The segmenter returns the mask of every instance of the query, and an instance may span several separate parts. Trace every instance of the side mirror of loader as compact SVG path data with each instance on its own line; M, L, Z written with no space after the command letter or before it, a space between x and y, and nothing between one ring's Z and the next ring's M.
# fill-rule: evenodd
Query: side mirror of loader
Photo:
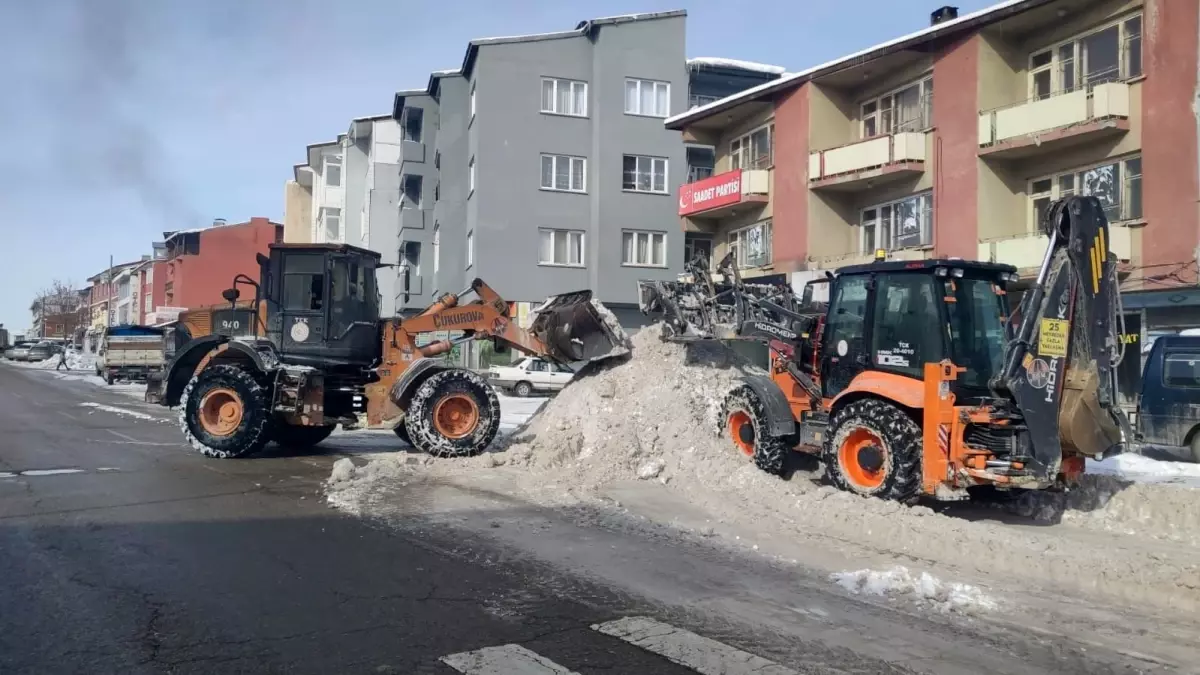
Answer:
M222 291L222 297L233 306L241 295L237 288L229 288Z

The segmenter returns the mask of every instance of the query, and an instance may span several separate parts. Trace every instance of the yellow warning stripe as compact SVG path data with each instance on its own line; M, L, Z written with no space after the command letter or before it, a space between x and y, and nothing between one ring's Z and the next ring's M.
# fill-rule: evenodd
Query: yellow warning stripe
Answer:
M1099 290L1098 247L1098 236L1089 250L1089 254L1092 280L1093 295L1097 295Z

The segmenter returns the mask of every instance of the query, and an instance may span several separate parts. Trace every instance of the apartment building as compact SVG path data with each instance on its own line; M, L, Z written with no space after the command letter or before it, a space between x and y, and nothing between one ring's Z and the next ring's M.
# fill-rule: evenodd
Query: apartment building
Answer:
M713 144L717 149L715 176L682 186L678 210L687 241L710 241L717 258L733 251L745 274L803 281L826 269L869 260L877 248L898 259L953 256L1015 264L1028 278L1045 251L1046 239L1035 230L1042 212L1052 199L1074 193L1095 195L1104 202L1112 225L1110 249L1119 256L1126 291L1194 283L1200 219L1197 204L1197 121L1192 104L1197 85L1197 3L1168 0L1011 0L962 17L950 6L934 11L928 28L672 117L665 126L682 131L686 141Z
M352 119L347 133L339 136L336 142L311 145L308 149L308 163L294 166L294 179L285 185L284 241L291 243L345 243L381 252L385 264L394 265L400 262L397 243L402 216L401 208L411 208L411 201L405 203L400 174L403 137L401 126L389 115L380 115ZM396 312L395 302L397 274L393 266L378 270L378 286L381 296L381 310L385 316Z
M421 309L440 293L461 291L475 278L483 278L507 298L523 306L549 294L589 288L627 324L639 326L642 320L636 309L638 279L671 279L683 268L684 238L676 227L675 193L688 176L688 152L678 132L663 129L662 120L698 101L713 99L779 77L783 69L722 59L688 60L684 56L685 11L671 11L581 21L573 30L535 35L473 40L468 45L461 68L433 73L424 89L396 92L392 115L404 132L400 172L403 198L397 307L401 313Z
M161 277L163 306L156 307L156 324L170 312L223 304L222 291L230 288L236 275L243 274L255 280L259 279L259 268L256 258L257 253L267 254L269 244L283 241L283 225L262 217L255 217L243 223L227 224L222 220L216 220L212 227L164 233L164 255L159 272L153 273L156 279Z

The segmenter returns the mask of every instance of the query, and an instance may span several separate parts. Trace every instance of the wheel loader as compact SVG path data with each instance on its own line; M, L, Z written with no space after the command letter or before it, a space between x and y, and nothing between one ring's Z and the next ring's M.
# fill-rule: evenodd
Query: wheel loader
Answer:
M205 455L221 459L253 454L272 439L286 446L312 446L328 437L339 424L344 428L389 429L418 449L437 456L470 456L486 448L497 434L501 416L497 396L482 375L438 359L466 340L492 340L500 352L511 348L562 364L594 363L629 353L629 340L606 308L585 291L552 296L536 309L530 330L523 329L510 317L509 304L479 278L463 291L444 295L414 317L381 319L376 281L379 253L347 245L271 244L268 255L258 254L259 280L240 274L222 295L230 305L184 313L178 322L176 351L160 379L148 386L147 399L179 409L187 441ZM254 288L253 302L240 301L240 285ZM454 339L423 340L441 332L462 334Z
M1108 251L1108 224L1097 198L1075 196L1053 203L1040 227L1050 240L1038 273L1011 315L1007 293L1019 279L1013 266L956 259L888 261L879 252L874 263L844 267L805 287L802 298L789 289L743 282L730 256L719 264L720 283L709 275L702 260L678 281L640 281L641 311L664 319L664 340L748 340L768 345L769 367L763 375L749 375L726 397L721 426L735 448L768 472L782 473L786 455L793 450L821 455L827 479L842 490L894 500L965 499L974 493L1064 487L1079 479L1087 459L1117 454L1132 437L1127 419L1115 401L1115 372L1122 355L1120 300L1115 257ZM828 302L813 302L815 284L828 284Z

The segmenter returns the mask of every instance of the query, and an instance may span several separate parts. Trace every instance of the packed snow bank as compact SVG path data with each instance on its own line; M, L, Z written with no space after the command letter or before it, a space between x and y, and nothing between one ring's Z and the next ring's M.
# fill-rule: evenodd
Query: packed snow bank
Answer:
M94 372L95 368L95 354L72 351L68 351L67 355L66 368L73 370L78 370ZM20 363L18 364L27 367L41 369L53 369L57 368L60 361L59 355L55 355L42 361L29 363Z
M850 592L857 594L884 596L889 598L904 597L943 612L954 612L973 613L980 610L989 611L998 609L999 603L979 588L968 584L944 582L926 572L915 573L903 566L896 566L885 570L866 569L832 574L832 580Z
M1102 461L1088 461L1087 470L1088 474L1108 475L1124 478L1138 482L1163 483L1172 483L1194 487L1200 487L1200 463L1161 461L1136 454L1127 453L1118 455Z
M798 472L787 481L760 471L715 433L725 396L744 373L758 371L722 345L663 343L655 326L633 335L633 353L627 361L581 374L495 450L475 458L437 460L392 454L355 470L351 479L330 482L331 504L370 514L373 500L388 500L386 486L415 479L416 473L468 484L483 480L480 472L500 466L529 501L546 505L589 503L612 507L605 490L627 481L662 486L742 536L793 557L815 549L865 560L895 561L917 559L952 570L959 579L1015 579L1001 570L1018 570L1022 588L1032 585L1056 586L1069 592L1088 591L1127 601L1200 611L1200 554L1194 547L1162 547L1151 557L1146 548L1160 544L1144 536L1165 526L1144 514L1168 517L1166 528L1177 528L1189 515L1168 515L1172 509L1200 516L1200 492L1156 485L1133 486L1130 508L1119 507L1131 485L1102 476L1090 477L1091 492L1072 492L1061 519L1071 524L1098 517L1116 532L1118 522L1142 536L1098 538L1078 527L1014 526L993 520L970 520L884 500L859 497L815 482L821 471L813 459L804 460L810 473ZM653 516L670 523L672 513Z

